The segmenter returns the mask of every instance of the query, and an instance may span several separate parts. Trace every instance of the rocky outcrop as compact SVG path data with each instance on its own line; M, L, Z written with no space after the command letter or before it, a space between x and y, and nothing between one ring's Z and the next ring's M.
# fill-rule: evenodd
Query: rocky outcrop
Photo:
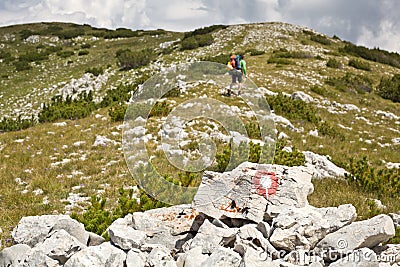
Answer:
M189 266L315 266L392 266L400 261L398 245L381 245L395 235L393 219L386 215L379 215L368 220L355 222L357 215L354 206L348 204L337 207L319 208L308 205L307 196L314 190L311 181L312 174L307 167L293 167L244 163L230 172L222 173L206 172L192 204L175 206L130 214L113 222L107 230L111 241L106 241L94 234L86 232L81 224L65 215L37 216L23 218L13 232L14 246L4 249L0 254L0 266L125 266L129 267L164 266L182 267Z

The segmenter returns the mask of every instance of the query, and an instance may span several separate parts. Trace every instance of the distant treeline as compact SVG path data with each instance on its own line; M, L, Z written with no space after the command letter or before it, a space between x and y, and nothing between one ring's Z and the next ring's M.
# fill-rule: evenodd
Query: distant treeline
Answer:
M353 44L348 44L338 50L341 52L349 54L355 56L361 57L367 60L389 65L398 68L400 68L400 56L398 53L390 52L376 48L371 49L361 46L357 46Z

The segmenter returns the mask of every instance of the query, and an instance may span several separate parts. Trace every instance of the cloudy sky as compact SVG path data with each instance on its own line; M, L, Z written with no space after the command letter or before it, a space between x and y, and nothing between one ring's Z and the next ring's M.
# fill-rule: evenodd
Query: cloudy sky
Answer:
M123 27L134 29L156 29L160 28L169 30L184 31L214 24L229 24L280 21L308 27L331 36L336 35L344 40L369 47L378 47L386 50L400 52L400 0L394 0L234 0L74 0L0 0L0 26L32 22L53 21L73 22L81 24L85 23L98 27L114 28Z

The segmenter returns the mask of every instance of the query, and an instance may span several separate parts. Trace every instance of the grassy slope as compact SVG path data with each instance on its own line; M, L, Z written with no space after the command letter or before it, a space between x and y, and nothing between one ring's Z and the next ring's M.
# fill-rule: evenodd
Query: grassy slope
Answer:
M286 132L291 138L292 144L303 150L310 150L317 153L330 155L335 162L347 162L352 157L360 158L365 154L375 166L383 167L382 161L400 162L399 146L380 147L375 143L389 143L392 138L399 137L399 133L387 128L400 130L400 126L389 120L384 120L374 115L373 110L385 110L399 115L399 105L382 99L374 94L358 94L354 92L341 92L323 84L325 78L343 76L347 71L367 75L377 84L383 74L392 75L399 70L382 64L372 63L372 72L359 71L346 65L351 56L333 55L343 43L337 40L329 47L311 41L301 28L277 23L231 27L215 34L217 44L192 51L176 51L159 59L167 64L192 58L200 59L208 55L241 51L250 48L265 50L266 54L247 58L249 76L256 84L277 92L281 91L289 93L300 90L318 98L309 88L320 81L330 94L323 98L341 103L354 104L365 110L359 114L377 125L371 126L356 118L353 111L342 115L332 114L321 108L318 109L318 115L333 125L347 137L345 141L327 138L308 136L307 132L314 129L313 125L292 121L297 127L305 127L304 133L295 133L278 126L278 130ZM101 109L88 118L75 121L67 121L67 126L62 127L51 124L42 124L23 131L0 134L0 187L1 191L0 210L3 215L0 219L0 226L4 232L0 236L3 241L8 238L11 228L23 216L38 214L63 213L66 203L63 199L67 198L71 192L89 196L96 194L101 190L103 196L115 199L119 187L132 185L132 179L125 164L122 151L118 149L120 145L109 145L102 147L93 147L97 134L121 142L121 131L116 128L120 123L111 123L107 115L107 109ZM111 70L117 70L115 75L111 77L103 90L118 85L120 81L128 80L132 72L119 72L115 64L115 52L121 48L141 49L145 47L156 48L162 42L175 40L183 36L179 33L169 33L156 37L150 35L107 41L87 38L85 42L90 43L89 55L78 57L77 53L84 42L80 41L63 49L75 50L75 55L65 60L52 54L51 59L28 71L15 72L13 67L1 62L0 104L4 104L1 115L11 114L8 106L27 95L34 87L39 89L50 87L59 82L68 82L72 78L80 78L89 67L112 65ZM324 180L315 182L315 193L310 196L310 204L318 206L331 206L349 202L355 205L362 219L375 213L370 207L364 198L378 198L373 194L368 194L342 181ZM294 64L284 65L266 64L275 49L281 49L308 51L314 55L320 55L323 59L293 59ZM18 40L14 42L5 42L6 48L14 54L34 48L36 44L24 44ZM389 207L383 212L392 212L400 210L400 203L397 198L381 197L382 202ZM335 70L325 67L325 61L332 56L343 63L344 68ZM28 27L19 25L0 29L0 37L7 33L19 31ZM32 95L28 98L35 99L38 104L48 100L50 95L39 96ZM69 163L52 167L52 163L60 162L64 159L71 159ZM353 129L349 131L337 127L338 123ZM44 192L36 195L33 191L40 188ZM360 140L375 140L371 145ZM238 32L233 42L231 32ZM86 142L78 146L73 144L81 141ZM40 24L28 26L34 27L45 27ZM16 183L16 178L20 178L21 184ZM42 204L48 198L49 204Z

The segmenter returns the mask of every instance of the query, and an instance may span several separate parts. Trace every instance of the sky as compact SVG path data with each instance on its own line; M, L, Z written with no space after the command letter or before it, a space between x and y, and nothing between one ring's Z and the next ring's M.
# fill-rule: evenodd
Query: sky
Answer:
M36 22L50 22L54 21L69 22L113 29L121 27L133 29L161 29L177 31L187 31L215 24L227 24L227 25L258 22L284 22L307 27L330 36L335 35L344 40L371 48L377 47L390 51L400 53L400 21L399 16L400 0L0 0L0 26Z

